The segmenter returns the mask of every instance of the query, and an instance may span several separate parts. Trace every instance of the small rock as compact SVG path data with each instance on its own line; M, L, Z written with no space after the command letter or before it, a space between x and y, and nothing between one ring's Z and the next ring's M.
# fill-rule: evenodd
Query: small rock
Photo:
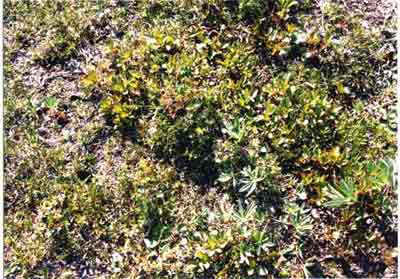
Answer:
M311 212L312 217L315 219L319 219L320 217L320 215L317 209L312 209Z

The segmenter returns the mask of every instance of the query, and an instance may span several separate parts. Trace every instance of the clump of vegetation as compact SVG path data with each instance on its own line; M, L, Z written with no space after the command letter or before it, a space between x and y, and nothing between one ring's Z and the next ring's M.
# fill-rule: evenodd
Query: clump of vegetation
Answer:
M363 276L381 276L395 266L395 187L393 161L396 152L395 129L385 111L395 104L393 72L395 52L385 26L372 29L366 26L362 18L352 15L339 4L328 0L321 8L312 1L281 0L277 1L242 0L234 1L161 0L124 3L105 1L98 5L84 1L79 5L69 6L59 1L32 6L24 2L9 2L6 13L17 18L7 23L7 28L18 32L8 36L9 75L13 68L19 78L9 78L7 104L12 114L18 115L28 98L42 94L38 86L27 96L28 88L22 77L25 69L56 63L65 66L78 59L85 71L74 76L72 81L84 93L72 101L48 86L37 105L31 103L22 118L36 126L23 125L18 128L11 118L7 120L9 141L13 143L22 128L30 134L7 152L9 160L19 160L6 171L16 189L7 188L6 257L9 276L95 276L175 278L264 278ZM49 133L37 128L43 123L63 136L60 145L44 144L40 141ZM23 66L14 62L17 46L22 48L31 63ZM17 146L34 150L21 158L17 153ZM18 43L26 37L32 41L30 46ZM28 11L35 11L25 20L20 15ZM55 21L48 20L54 14L59 15ZM39 167L37 157L45 164ZM83 127L81 117L86 117Z

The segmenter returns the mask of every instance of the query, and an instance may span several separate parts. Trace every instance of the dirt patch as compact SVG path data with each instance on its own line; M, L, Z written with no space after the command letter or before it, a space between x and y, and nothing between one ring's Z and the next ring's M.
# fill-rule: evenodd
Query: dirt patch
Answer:
M345 8L349 11L353 13L363 15L366 21L371 27L379 25L385 24L396 15L396 1L392 0L342 0L338 1L334 1L343 4Z

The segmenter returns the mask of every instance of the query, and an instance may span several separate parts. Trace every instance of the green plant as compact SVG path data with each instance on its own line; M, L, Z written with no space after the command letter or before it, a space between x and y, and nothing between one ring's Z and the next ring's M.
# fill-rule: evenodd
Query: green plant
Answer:
M46 108L52 109L56 109L58 105L58 103L57 99L53 97L50 97L43 100L42 105Z
M325 204L326 206L331 207L338 207L347 206L355 204L358 200L358 197L357 188L354 182L352 181L348 181L344 180L335 188L332 186L328 186L326 196L327 194L328 200Z
M292 225L294 229L297 236L300 237L311 230L313 229L312 219L310 215L310 211L309 209L305 209L304 206L299 206L296 204L288 204L286 210L288 214L288 219L286 222L291 225Z
M261 183L265 182L267 178L267 174L258 168L257 167L253 169L249 166L244 168L241 172L242 177L239 183L243 185L242 186L239 191L240 192L244 192L248 193L246 195L248 196L256 190L258 185Z
M279 0L278 3L279 9L278 13L277 13L279 17L285 20L287 20L289 17L289 13L290 9L298 5L298 2L294 0Z
M233 218L237 220L241 223L244 224L250 220L256 213L257 208L255 204L253 203L250 204L246 207L244 207L242 203L239 203L239 205L238 210L234 211L232 215Z
M224 129L222 129L222 132L227 134L228 136L236 141L240 144L244 138L246 134L246 126L243 120L244 119L235 118L237 119L234 119L233 123L226 123Z
M395 172L394 168L395 164L394 165L394 160L390 159L382 159L377 162L373 163L372 162L368 162L367 167L367 171L366 179L369 179L372 183L372 184L378 191L380 190L385 186L394 186L396 177L394 176Z
M266 9L266 1L254 0L239 0L239 12L241 16L242 19L246 19L257 18L263 15Z

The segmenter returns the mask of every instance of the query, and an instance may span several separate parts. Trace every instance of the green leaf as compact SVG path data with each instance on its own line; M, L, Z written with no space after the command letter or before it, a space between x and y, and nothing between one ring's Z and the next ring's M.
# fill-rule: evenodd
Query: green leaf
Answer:
M47 97L49 98L45 98L42 104L44 107L49 108L53 108L53 109L57 107L58 105L58 100L56 98L52 97Z

